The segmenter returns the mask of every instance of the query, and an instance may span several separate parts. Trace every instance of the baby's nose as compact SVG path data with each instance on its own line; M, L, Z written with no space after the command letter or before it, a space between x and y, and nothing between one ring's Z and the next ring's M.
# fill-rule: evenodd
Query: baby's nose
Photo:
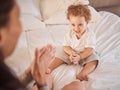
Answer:
M75 26L74 30L77 31L79 31L79 27L77 26Z

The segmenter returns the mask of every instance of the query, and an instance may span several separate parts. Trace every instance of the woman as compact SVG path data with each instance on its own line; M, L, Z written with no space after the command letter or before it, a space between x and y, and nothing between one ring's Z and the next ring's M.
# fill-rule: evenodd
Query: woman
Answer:
M16 0L0 0L0 73L1 71L0 79L0 90L16 90L21 89L21 90L25 89L25 85L20 82L12 72L5 64L4 61L7 56L11 55L14 50L17 43L19 37L22 31L21 23L19 19L20 17L20 13L19 8L15 1ZM44 73L45 75L45 70L47 66L48 62L49 64L48 60L52 60L54 58L55 48L50 45L48 45L39 50L37 49L36 48L35 54L35 58L27 73L26 74L23 75L28 77L28 74L36 81L37 85L38 87L39 85L40 90L45 90L49 88L47 86L46 88L46 83ZM24 78L23 80L25 80Z

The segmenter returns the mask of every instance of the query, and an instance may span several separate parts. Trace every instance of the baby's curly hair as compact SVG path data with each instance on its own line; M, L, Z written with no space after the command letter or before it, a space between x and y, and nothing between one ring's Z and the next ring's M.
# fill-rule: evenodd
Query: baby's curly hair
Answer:
M91 14L89 9L87 5L78 4L76 5L70 5L67 10L67 19L69 20L70 19L70 15L77 16L84 16L86 21L89 22L91 19Z

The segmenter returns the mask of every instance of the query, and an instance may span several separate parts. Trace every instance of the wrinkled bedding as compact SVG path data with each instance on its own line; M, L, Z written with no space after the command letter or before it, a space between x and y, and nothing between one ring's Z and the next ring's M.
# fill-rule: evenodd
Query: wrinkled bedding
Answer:
M84 84L85 82L86 88L88 90L120 90L120 71L119 73L120 65L120 19L119 17L112 14L113 13L104 12L100 12L100 13L102 17L100 21L98 23L97 21L96 27L94 30L96 36L97 44L96 49L98 52L100 56L100 60L99 64L97 68L93 73L89 75L89 81L83 81ZM76 80L76 74L80 71L82 67L78 66L71 65L63 65L59 67L52 73L54 80L54 90L61 90L62 87L71 82Z
M100 60L99 64L97 68L93 73L89 75L89 81L85 81L82 83L85 83L87 90L120 90L120 17L117 16L111 13L103 11L99 12L102 17L101 20L98 21L95 26L96 26L93 30L96 36L96 38L97 44L96 49L99 54L100 58ZM39 47L39 48L49 43L50 44L57 46L61 45L65 33L69 31L69 25L45 25L42 23L41 27L34 28L34 25L29 24L32 26L32 29L26 30L23 32L20 38L19 42L15 51L13 55L6 60L6 62L14 71L17 75L18 76L28 67L32 60L34 56L34 51L35 47ZM80 71L82 67L79 66L69 65L64 64L54 70L52 73L54 88L54 90L61 90L62 87L71 82L76 80L76 74ZM29 27L30 26L26 27L29 28Z

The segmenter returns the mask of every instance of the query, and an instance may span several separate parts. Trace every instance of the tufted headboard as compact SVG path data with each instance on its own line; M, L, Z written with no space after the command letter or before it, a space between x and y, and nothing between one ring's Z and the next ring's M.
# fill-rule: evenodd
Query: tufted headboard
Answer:
M97 9L99 11L104 10L105 11L109 11L116 14L120 16L120 0L88 0L90 1L90 5Z
M101 11L102 10L102 11L104 10L104 11L108 11L117 14L118 16L120 16L120 0L89 0L91 6L93 6L96 10ZM37 3L37 6L40 6L38 4L44 1L43 0L40 1L40 0L32 0ZM78 0L78 1L87 1L87 0ZM75 1L75 0L72 0L70 1L71 2L71 1ZM55 0L60 2L59 0ZM67 0L66 1L68 2ZM49 0L48 0L49 1ZM53 0L54 1L54 0ZM77 0L76 0L77 1Z

